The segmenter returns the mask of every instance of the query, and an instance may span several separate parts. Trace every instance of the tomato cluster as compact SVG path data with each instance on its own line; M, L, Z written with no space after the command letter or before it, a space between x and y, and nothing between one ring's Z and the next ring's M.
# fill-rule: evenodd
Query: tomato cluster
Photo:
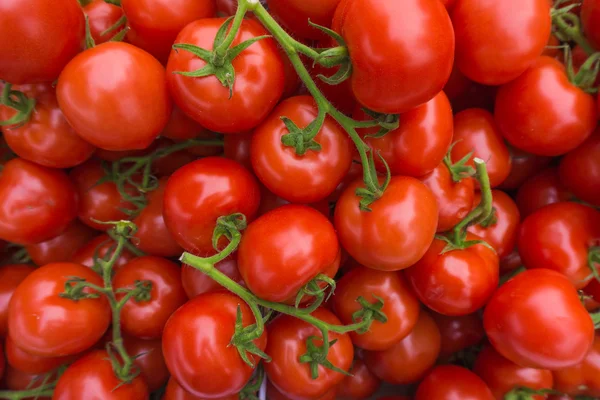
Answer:
M0 0L0 399L203 400L207 399L332 400L517 400L600 399L600 205L600 78L600 0L502 0Z

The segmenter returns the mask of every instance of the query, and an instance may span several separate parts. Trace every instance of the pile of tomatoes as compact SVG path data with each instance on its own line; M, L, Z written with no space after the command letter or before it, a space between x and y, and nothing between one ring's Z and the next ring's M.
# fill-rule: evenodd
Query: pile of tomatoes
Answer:
M292 0L0 0L0 373L0 399L115 400L290 399L467 400L600 400L600 203L600 101L600 0Z

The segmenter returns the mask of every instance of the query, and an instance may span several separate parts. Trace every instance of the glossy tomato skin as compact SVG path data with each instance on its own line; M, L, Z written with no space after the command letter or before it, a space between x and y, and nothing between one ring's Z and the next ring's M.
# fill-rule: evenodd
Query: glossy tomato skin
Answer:
M517 388L524 387L536 390L553 388L553 378L551 370L522 367L505 358L501 355L491 346L486 346L478 355L473 370L488 386L492 392L496 400L503 400L506 394L512 390ZM547 396L540 395L538 396L532 396L530 400L544 400Z
M233 96L229 99L229 89L223 86L215 76L195 78L172 73L178 71L194 71L205 66L205 62L188 51L172 49L167 66L167 78L170 90L176 104L187 114L208 130L223 133L241 133L256 127L269 113L281 97L284 87L284 73L283 62L273 39L264 39L253 44L234 59L235 80ZM212 49L214 38L220 26L225 22L224 17L198 20L186 26L176 38L175 43L188 43L207 49ZM232 46L249 39L267 34L264 28L255 20L245 20Z
M319 30L309 25L309 20L313 23L330 28L332 23L333 17L340 0L282 0L269 0L267 3L269 7L269 11L279 23L296 36L308 39L322 39L325 35Z
M96 235L95 231L75 219L67 228L63 233L47 241L25 246L25 248L31 259L37 265L43 265L56 262L63 262L70 261L77 251Z
M218 157L208 157L190 163L176 171L168 180L164 195L163 216L167 227L177 242L186 250L196 254L203 255L215 253L211 241L217 218L237 213L243 213L249 222L255 217L260 201L260 190L257 182L253 175L242 166L234 161Z
M255 320L249 307L240 298L229 292L213 292L197 296L178 309L167 322L163 334L163 351L169 371L185 390L197 396L214 397L231 395L239 392L251 377L253 369L242 360L236 348L229 345L234 332L237 308L241 310L243 327L254 324ZM266 331L255 343L263 351L267 343ZM254 356L249 355L250 360L258 361Z
M441 91L449 77L453 65L455 41L451 22L446 10L441 2L412 0L408 1L394 2L383 0L353 0L341 2L334 17L333 29L342 35L347 43L353 68L351 80L353 92L359 103L371 110L382 113L395 114L402 113L427 102ZM425 83L422 76L428 76Z
M76 0L62 0L55 2L47 2L43 0L37 0L29 2L25 5L19 0L4 1L0 7L0 23L3 39L0 45L0 52L3 56L0 65L0 79L14 84L45 82L51 82L57 77L65 65L80 51L84 38L85 19L80 6Z
M161 137L165 137L176 141L196 138L201 133L205 131L200 125L189 117L178 107L174 105L168 122L161 134Z
M72 60L61 73L57 87L57 96L59 104L65 116L77 134L90 143L105 150L132 150L147 148L160 133L168 121L172 106L167 87L164 67L148 53L130 44L119 42L108 42L85 51Z
M600 129L596 129L595 133L591 137L578 147L564 156L561 160L559 168L559 174L561 182L578 198L593 205L600 206Z
M267 381L266 391L266 395L269 400L295 400L300 397L285 394L280 391L269 381ZM337 399L336 395L339 388L335 387L328 391L323 395L319 397L315 400L335 400Z
M4 351L7 361L12 367L24 372L32 374L42 374L50 371L62 365L73 361L76 356L50 357L42 357L30 354L19 348L9 336L6 336Z
M483 339L485 335L481 318L476 313L460 316L447 316L432 312L432 316L436 323L441 335L441 343L440 358L447 358L456 353L469 347L479 344Z
M90 31L91 35L94 40L96 45L109 41L117 34L126 28L124 24L117 29L113 31L103 34L107 30L114 26L124 15L123 9L116 5L108 3L102 0L94 0L82 8L89 21Z
M129 355L133 357L136 356L135 363L140 369L140 374L144 379L147 384L150 391L154 391L159 389L166 383L169 378L170 374L167 368L162 350L162 342L160 339L150 340L144 340L125 335L123 338L125 347Z
M497 125L491 113L482 109L475 108L462 111L454 116L454 142L456 143L452 150L451 154L453 162L457 162L469 153L473 152L473 157L478 157L486 162L487 170L491 186L495 187L499 185L509 176L511 169L511 161L510 154L504 142ZM472 158L469 163L473 166Z
M551 157L540 156L525 152L508 145L511 161L511 170L509 175L499 187L505 190L515 190L522 186L524 182L549 165L552 160Z
M386 382L394 384L408 384L418 382L435 363L439 355L441 339L439 330L428 312L421 311L417 323L409 335L390 348L382 351L365 351L364 360L367 366L377 377Z
M252 171L251 157L250 152L253 132L248 132L232 135L226 135L224 138L224 157L234 160L242 165L250 171Z
M570 367L553 371L555 389L561 392L574 396L578 395L595 396L600 396L600 341L597 337L591 350L580 364Z
M577 292L567 278L555 271L547 269L533 269L520 273L500 287L493 295L484 312L484 327L489 340L499 353L513 362L524 367L541 368L555 370L575 365L581 362L591 348L594 338L594 328L591 318L580 302Z
M543 207L527 217L523 222L519 230L518 243L519 253L525 267L529 269L541 268L554 270L566 276L577 289L585 287L592 278L590 268L588 264L588 249L596 244L600 238L600 212L582 204L571 202L561 202Z
M190 299L204 293L222 290L222 286L202 272L184 263L181 270L181 278L184 290ZM237 264L237 258L229 257L215 265L215 268L240 285L245 286L245 283L239 271Z
M320 151L309 150L303 155L297 155L294 147L284 146L281 138L289 132L281 118L285 116L290 119L300 128L304 128L314 121L318 113L317 105L311 96L295 96L287 99L280 103L273 111L253 132L250 148L252 168L259 180L273 193L290 202L304 204L316 202L324 199L332 193L350 169L354 150L352 142L346 133L331 117L327 117L314 140L322 146Z
M75 253L70 261L80 264L90 268L94 267L94 262L95 258L101 258L107 260L111 258L115 249L114 245L115 241L105 234L102 234L95 237L79 248ZM113 266L113 271L116 271L136 256L125 248L115 262Z
M63 232L74 219L77 213L78 201L74 186L63 171L43 167L16 157L5 164L0 177L0 239L16 243L25 244L39 243L57 236Z
M547 0L528 0L523 2L515 0L499 2L492 0L479 1L471 0L457 0L451 14L456 37L456 62L462 73L474 81L489 85L498 85L506 83L516 78L534 63L537 57L541 55L547 43L551 28L550 5ZM512 11L519 8L519 14L512 17Z
M286 205L268 212L249 225L243 235L238 251L238 264L239 270L249 289L259 297L269 301L281 302L295 298L298 291L312 279L335 263L339 252L339 245L334 228L327 218L311 207L300 205Z
M430 100L423 104L400 115L399 128L388 133L383 138L365 138L366 143L386 160L391 171L392 175L406 175L416 177L420 177L429 173L441 163L449 148L452 141L453 131L453 118L450 103L444 92L439 92ZM369 119L362 109L355 109L354 118L358 120L364 120ZM361 136L376 134L380 128L359 129ZM376 156L376 165L379 171L385 172L385 167Z
M4 337L7 336L8 330L8 319L9 303L17 286L36 268L32 266L23 264L8 264L0 267L0 336Z
M99 398L110 400L146 400L149 396L149 391L143 377L139 376L135 377L131 383L124 383L114 374L111 362L108 353L103 350L95 350L82 357L70 366L59 379L52 398L56 400L69 400L79 398L82 393L92 393Z
M288 315L281 315L268 325L269 341L265 352L273 358L271 362L264 364L267 377L278 390L294 399L302 399L319 398L342 382L345 375L319 365L317 379L312 379L309 364L300 362L298 358L307 353L306 340L312 336L317 338L313 343L320 346L322 341L321 332L314 326ZM350 337L346 334L329 333L329 341L338 340L330 348L327 358L333 365L345 371L350 369L354 353ZM341 324L338 318L331 312L324 308L318 308L311 315L325 322L335 325Z
M203 400L203 397L199 397L191 394L185 391L181 386L174 378L170 378L168 381L165 392L161 400ZM229 396L214 398L214 400L238 400L239 398L238 394L234 394Z
M476 244L465 249L456 249L441 254L446 245L444 241L436 238L424 256L414 265L405 271L406 276L418 298L429 308L439 313L450 316L471 314L486 304L490 297L497 287L499 278L499 262L497 254L491 249L482 244ZM477 235L467 234L466 241L481 240Z
M79 277L98 286L103 286L102 280L96 273L82 265L73 263L52 263L39 268L28 275L19 285L14 293L9 306L8 320L9 334L14 343L23 350L34 355L50 357L73 355L91 347L103 336L110 323L110 308L105 297L81 299L76 302L58 295L64 291L66 282L72 277ZM31 320L30 315L38 317ZM94 292L86 289L89 294Z
M359 210L359 199L355 194L356 188L365 186L359 179L347 187L336 204L334 222L341 244L346 251L361 264L370 268L389 271L404 269L412 265L424 255L431 243L437 228L438 218L437 202L430 190L422 183L414 178L394 175L382 197L370 205L371 213Z
M364 362L359 359L355 359L349 372L353 375L351 376L347 376L338 387L337 394L340 398L350 400L357 400L366 399L373 395L376 392L380 385L380 380L369 370Z
M561 181L557 168L547 168L527 180L519 189L516 196L516 203L523 219L546 205L567 201L572 199L572 195Z
M555 156L564 154L576 148L588 138L596 127L597 115L596 105L592 96L569 82L564 66L560 61L543 55L525 72L515 80L500 87L497 94L495 105L495 118L501 133L508 142L515 147L531 153L546 156ZM513 106L519 103L519 107Z
M448 365L442 365L435 368L430 372L418 386L414 400L428 400L432 399L441 400L452 400L456 399L467 400L493 400L495 399L490 389L482 379L467 369L458 366Z
M420 309L419 302L411 290L403 275L399 272L390 272L373 270L365 267L357 267L350 271L339 280L334 295L331 299L334 311L344 324L353 324L352 314L363 308L357 301L358 297L362 297L370 303L375 303L379 300L375 296L383 299L383 307L381 311L387 316L387 323L382 323L374 319L367 333L361 334L354 332L349 333L355 346L370 350L385 350L401 340L409 334L417 322Z
M122 330L128 334L143 339L154 339L159 338L168 319L177 309L188 300L181 282L181 268L173 262L163 258L151 256L144 256L132 260L118 270L113 279L113 286L117 289L133 288L136 281L150 281L152 285L149 301L141 301L131 300L126 303L121 312L121 318ZM116 295L118 299L122 298L124 293Z
M580 17L581 15L581 20L586 39L592 44L595 49L600 49L600 29L598 24L600 23L600 3L596 0L586 0L582 2Z

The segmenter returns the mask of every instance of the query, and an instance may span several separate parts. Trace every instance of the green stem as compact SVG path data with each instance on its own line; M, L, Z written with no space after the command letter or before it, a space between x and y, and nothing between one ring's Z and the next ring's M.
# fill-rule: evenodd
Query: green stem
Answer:
M215 57L214 64L218 66L222 66L225 57L227 52L232 44L240 28L248 8L247 0L239 0L236 12L232 25L227 35L223 41L218 47L214 49L214 55Z
M126 249L137 257L142 257L147 255L147 254L139 249L128 240L127 240L124 245L125 249ZM118 237L112 230L108 230L110 231L107 231L108 236L116 242L118 241Z
M582 30L581 23L578 16L572 13L559 9L552 9L551 12L552 22L561 34L578 45L589 55L593 55L596 51L593 47L587 40L584 35Z
M30 398L35 398L52 397L54 391L53 389L55 384L46 386L49 388L37 388L25 390L17 391L0 391L0 399L14 400L18 400Z
M596 329L599 329L600 327L600 311L597 312L591 313L590 312L590 317L591 317L593 322Z

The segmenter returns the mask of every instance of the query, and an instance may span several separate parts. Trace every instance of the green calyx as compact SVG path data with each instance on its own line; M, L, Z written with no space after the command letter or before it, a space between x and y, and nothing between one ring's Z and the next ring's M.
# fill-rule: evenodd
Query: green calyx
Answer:
M6 83L2 91L0 99L0 105L1 105L11 108L16 111L16 115L5 121L0 121L0 126L13 128L22 126L30 120L31 115L35 108L36 100L28 98L24 93L12 89L12 84Z
M116 290L115 293L125 293L124 300L120 300L124 303L130 299L132 299L137 303L149 302L152 298L151 293L153 286L152 282L148 280L135 280L133 288L124 288Z
M365 135L365 138L379 138L383 137L390 132L395 130L399 128L400 120L400 114L386 114L378 113L363 107L363 111L372 118L376 125L380 127L379 131L375 134L371 135Z
M576 73L574 69L571 52L569 48L565 48L566 69L569 80L572 84L578 87L587 93L593 94L598 92L598 88L596 84L596 80L600 71L600 52L594 53L587 58Z
M313 65L318 64L327 68L331 68L336 66L340 67L336 73L329 77L321 74L317 75L317 78L330 85L337 85L348 79L352 73L352 65L347 46L345 41L341 35L331 29L314 23L309 20L308 22L310 26L319 30L332 38L337 43L336 47L324 49L313 49L318 53L314 59Z
M313 151L317 152L321 150L321 145L315 141L315 138L321 129L325 121L326 113L319 111L317 118L304 128L300 128L290 119L284 116L280 117L289 132L281 137L281 141L284 146L295 148L295 153L299 156L305 155L307 151Z
M91 284L84 279L79 277L71 276L65 283L65 287L64 291L58 295L62 298L71 300L76 301L87 299L96 299L100 297L100 293L86 291L87 288L91 288L95 289L99 291L103 291L103 289Z
M384 300L380 297L373 294L371 295L377 300L373 303L368 302L364 297L360 296L355 300L363 307L352 314L352 319L354 323L363 322L365 325L356 331L359 335L368 332L373 321L377 321L381 323L386 323L388 319L384 312L382 311L384 304Z
M580 4L573 4L564 7L560 7L564 1L560 0L555 4L550 13L554 29L553 28L554 35L562 41L560 42L574 42L582 48L587 53L591 55L595 52L595 50L592 45L588 42L584 35L581 22L578 16L570 11Z
M588 252L587 262L589 267L591 271L592 276L600 282L600 274L598 270L598 265L600 265L600 246L594 246L589 249Z
M473 155L473 151L465 155L465 156L455 163L452 162L451 155L452 150L459 141L452 143L446 155L443 160L444 165L447 167L453 181L453 182L458 183L464 179L472 177L476 175L475 168L467 164Z
M112 37L108 42L118 42L123 41L129 29L125 26L127 21L126 16L123 16L113 25L101 33L101 37L122 27L125 27L123 29ZM91 33L89 21L89 17L87 15L85 18L85 48L88 49L95 47L96 43Z
M241 231L247 227L247 221L245 215L240 213L235 213L227 216L222 216L217 219L216 227L213 232L212 242L213 248L217 251L219 251L218 245L221 237L225 237L231 242L235 236L239 236Z
M238 305L237 310L235 327L235 331L230 343L237 349L241 359L248 365L253 368L255 367L255 356L268 362L271 362L271 357L261 350L254 342L262 334L262 330L258 328L257 324L253 324L245 327L243 325L242 312L240 306ZM262 319L267 319L271 316L269 314Z
M311 313L317 309L323 302L328 300L330 296L334 293L336 286L335 280L324 274L319 274L304 286L297 294L295 302L295 308L304 313ZM314 300L311 305L305 308L300 308L300 305L305 296L314 297ZM321 287L320 283L324 283L323 287Z
M327 347L323 344L319 346L315 344L316 340L323 342L323 338L315 336L309 336L306 341L306 346L307 350L306 353L299 357L300 363L305 363L309 364L312 379L318 379L318 371L319 365L347 376L351 376L351 374L333 365L327 358L329 349L337 342L337 339L328 342Z
M552 389L533 389L525 387L519 387L513 389L509 392L504 395L504 400L534 400L538 396L554 395L558 395L562 394L562 393Z
M370 207L371 204L381 197L387 188L391 180L391 172L387 163L378 151L377 155L386 169L385 179L382 184L380 184L375 165L373 149L368 152L368 168L364 168L364 177L365 187L360 187L356 189L355 194L360 198L359 203L359 207L361 211L369 212L372 211Z

